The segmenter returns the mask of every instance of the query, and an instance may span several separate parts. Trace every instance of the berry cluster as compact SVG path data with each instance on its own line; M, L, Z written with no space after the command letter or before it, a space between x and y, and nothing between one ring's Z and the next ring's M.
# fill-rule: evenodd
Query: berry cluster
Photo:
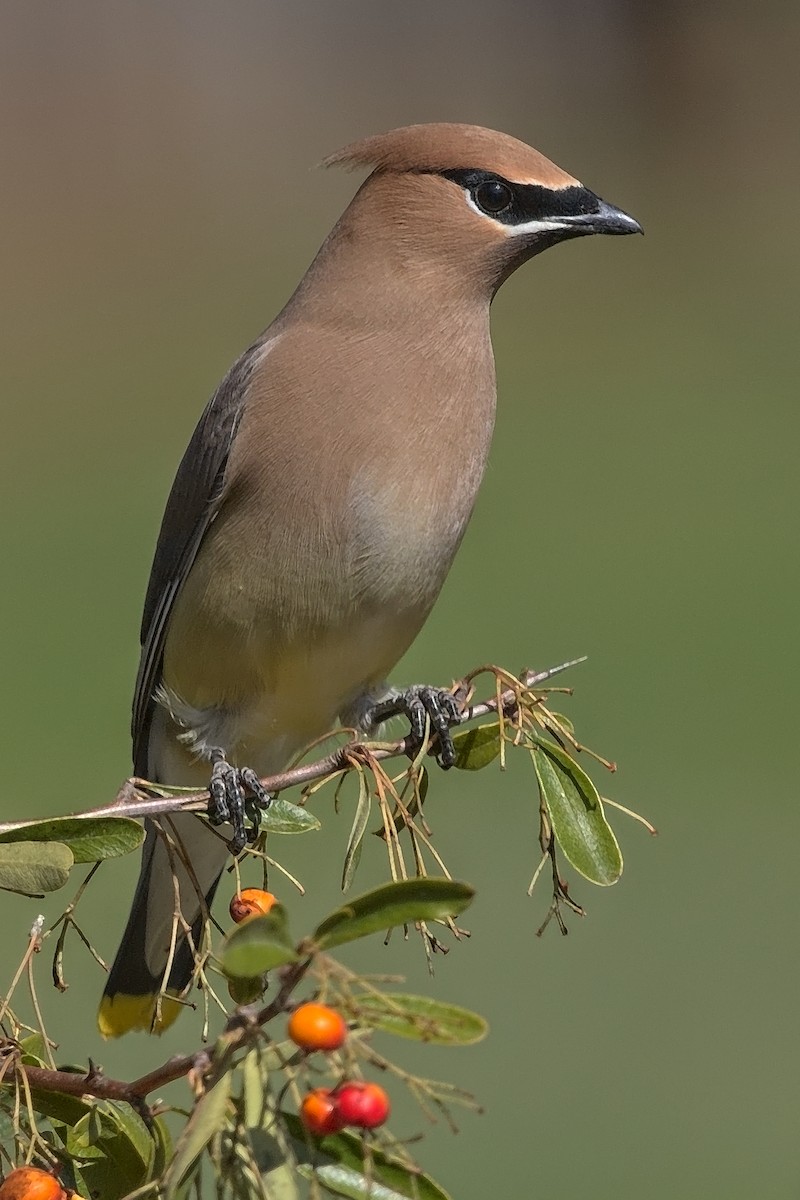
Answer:
M300 1116L308 1131L318 1137L337 1132L349 1126L366 1130L379 1127L387 1121L390 1111L390 1102L384 1089L377 1084L358 1080L345 1080L333 1089L318 1087L307 1093L301 1103ZM288 1036L299 1048L309 1053L320 1051L329 1053L340 1049L347 1038L347 1025L340 1013L322 1003L308 1002L302 1004L291 1013L287 1028ZM248 888L235 895L230 904L230 916L238 924L253 915L268 913L277 900L272 893L255 888Z
M384 1124L390 1114L390 1104L386 1091L376 1083L360 1081L345 1081L335 1089L317 1088L305 1095L300 1107L300 1116L306 1128L314 1135L319 1137L338 1132L348 1126L364 1129L374 1129Z
M377 1084L360 1081L343 1081L335 1089L317 1088L308 1093L301 1103L300 1116L307 1129L317 1137L336 1132L348 1126L364 1129L377 1128L387 1120L390 1110L389 1099L384 1089ZM301 1005L292 1013L288 1025L288 1036L302 1049L308 1052L320 1050L329 1052L340 1048L346 1039L347 1031L346 1023L339 1013L323 1004L310 1002Z

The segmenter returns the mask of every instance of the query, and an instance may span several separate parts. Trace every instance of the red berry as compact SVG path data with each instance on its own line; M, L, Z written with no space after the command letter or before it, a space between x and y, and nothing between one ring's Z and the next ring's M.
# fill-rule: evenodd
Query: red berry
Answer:
M318 1088L306 1094L300 1105L300 1117L306 1128L315 1136L319 1137L338 1132L344 1127L344 1123L339 1112L335 1096L326 1088Z
M229 908L230 916L238 924L251 915L266 915L276 903L276 897L271 893L258 888L246 888L232 898Z
M347 1037L347 1025L339 1013L325 1005L310 1002L301 1005L292 1013L288 1023L288 1036L300 1047L308 1051L320 1050L331 1051L341 1047Z
M344 1124L366 1129L376 1128L385 1123L390 1113L390 1103L387 1093L378 1084L370 1082L353 1081L342 1084L335 1092L334 1097L339 1114Z

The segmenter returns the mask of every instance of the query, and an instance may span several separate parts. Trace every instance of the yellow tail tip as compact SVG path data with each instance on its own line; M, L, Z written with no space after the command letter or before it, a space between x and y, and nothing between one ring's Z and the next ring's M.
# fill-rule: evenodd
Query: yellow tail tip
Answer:
M130 1031L142 1030L160 1035L173 1024L183 1006L171 995L161 995L160 1012L157 1013L157 996L152 994L142 995L132 995L118 993L114 995L104 995L99 1006L97 1020L99 1031L104 1038L118 1037Z

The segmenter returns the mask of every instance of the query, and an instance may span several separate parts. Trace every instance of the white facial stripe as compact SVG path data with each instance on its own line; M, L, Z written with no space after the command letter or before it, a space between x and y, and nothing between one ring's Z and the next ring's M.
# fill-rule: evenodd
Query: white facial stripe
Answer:
M567 219L561 220L552 219L548 220L533 220L525 223L509 225L504 225L503 228L508 236L515 236L544 231L562 230L570 227L574 223Z
M507 224L482 211L475 203L468 189L463 189L469 207L476 213L508 236L517 236L544 231L562 230L570 227L574 223L567 219L536 219L520 224Z

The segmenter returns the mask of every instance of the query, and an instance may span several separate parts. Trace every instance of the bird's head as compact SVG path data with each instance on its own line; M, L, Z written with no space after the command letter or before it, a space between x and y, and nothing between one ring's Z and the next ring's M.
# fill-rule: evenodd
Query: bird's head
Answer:
M347 233L372 245L394 246L396 262L425 271L453 268L492 294L518 266L542 250L561 241L590 234L625 234L643 232L637 220L605 201L531 147L507 135L473 125L440 123L407 126L348 145L325 160L325 165L373 168L345 216Z

